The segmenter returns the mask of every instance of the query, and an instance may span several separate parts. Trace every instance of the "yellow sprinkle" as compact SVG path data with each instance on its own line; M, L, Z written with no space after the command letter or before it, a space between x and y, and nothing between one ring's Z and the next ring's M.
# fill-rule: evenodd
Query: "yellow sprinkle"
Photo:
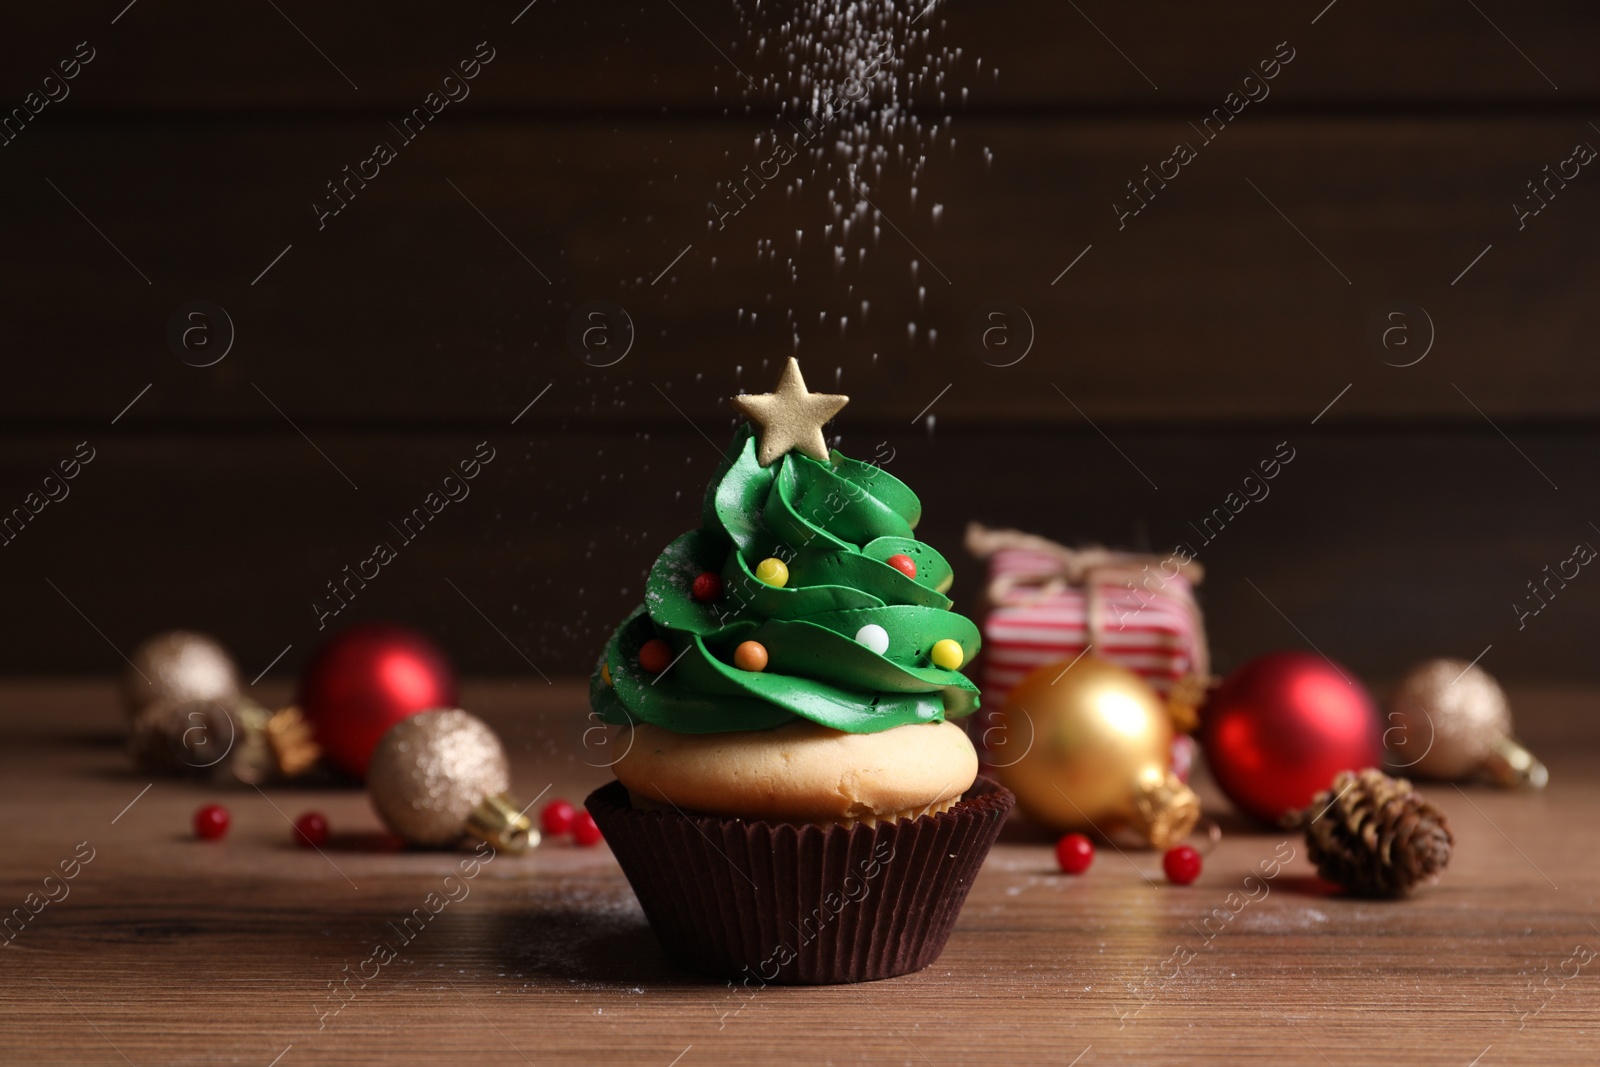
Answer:
M930 651L930 658L934 665L945 670L958 670L964 662L964 653L960 644L952 639L942 639L935 643Z
M782 560L774 557L769 557L760 562L755 569L755 576L765 584L775 588L783 588L787 583L789 576L788 568Z
M614 685L608 663L602 664L601 676L602 680L609 688Z

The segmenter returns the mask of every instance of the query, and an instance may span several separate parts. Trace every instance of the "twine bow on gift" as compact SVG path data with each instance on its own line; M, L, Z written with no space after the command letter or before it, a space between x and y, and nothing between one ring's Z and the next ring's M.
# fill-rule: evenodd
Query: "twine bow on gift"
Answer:
M966 531L965 546L974 556L984 560L1006 550L1026 551L1041 557L1050 568L992 573L985 591L987 606L1025 606L1054 598L1071 589L1083 590L1087 644L1103 647L1109 614L1104 592L1107 586L1133 590L1144 605L1161 599L1189 616L1195 641L1190 673L1178 681L1168 699L1180 729L1193 729L1194 711L1203 698L1209 679L1209 653L1202 614L1191 589L1203 581L1204 567L1191 557L1175 553L1167 555L1118 551L1096 546L1073 549L1039 536L1008 529L991 529L972 522ZM1112 624L1119 629L1125 620L1125 616Z

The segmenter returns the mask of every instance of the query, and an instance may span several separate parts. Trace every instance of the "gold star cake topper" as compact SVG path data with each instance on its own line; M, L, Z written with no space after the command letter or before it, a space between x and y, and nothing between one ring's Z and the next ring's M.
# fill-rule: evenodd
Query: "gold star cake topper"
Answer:
M758 462L763 468L770 465L792 449L821 462L829 462L830 456L821 428L849 402L845 395L811 393L807 389L796 358L790 357L774 392L765 394L747 394L731 398L737 409L760 428L758 447Z

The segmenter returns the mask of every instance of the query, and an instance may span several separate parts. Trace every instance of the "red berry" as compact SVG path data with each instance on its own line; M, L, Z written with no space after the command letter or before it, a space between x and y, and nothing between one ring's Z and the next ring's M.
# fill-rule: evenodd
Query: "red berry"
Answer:
M1197 879L1201 872L1202 866L1201 856L1195 849L1187 845L1179 845L1167 851L1163 858L1163 867L1168 880L1180 885L1189 885Z
M649 673L658 674L665 670L671 663L672 657L670 646L662 639L654 638L645 642L639 651L638 660L640 667Z
M721 576L714 572L706 571L698 575L693 581L691 587L691 593L696 602L707 603L720 598L722 594L723 586Z
M1056 857L1061 870L1068 874L1076 875L1085 872L1093 862L1095 851L1092 842L1083 833L1071 833L1060 838L1056 845Z
M296 842L304 847L319 847L327 842L329 835L329 827L326 818L320 813L312 811L301 815L294 823Z
M917 574L916 562L909 556L904 554L895 554L887 558L885 562L899 570L909 578L915 578Z
M603 836L593 817L587 810L577 812L572 827L573 840L576 844L582 846L595 846L601 841Z
M225 808L216 804L207 804L198 809L194 816L194 831L197 837L203 840L211 840L218 839L225 835L230 825L230 816Z
M541 811L541 824L543 833L552 836L561 836L572 831L576 817L576 811L570 803L564 800L558 799L547 804Z

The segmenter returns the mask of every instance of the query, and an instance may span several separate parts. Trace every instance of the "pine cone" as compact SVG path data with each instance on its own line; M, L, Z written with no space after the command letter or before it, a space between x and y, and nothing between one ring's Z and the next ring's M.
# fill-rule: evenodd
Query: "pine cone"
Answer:
M1329 789L1318 794L1299 819L1305 831L1310 858L1324 878L1360 896L1394 898L1405 896L1414 886L1446 868L1454 842L1444 815L1415 792L1408 780L1392 778L1371 767L1358 773L1340 772Z

